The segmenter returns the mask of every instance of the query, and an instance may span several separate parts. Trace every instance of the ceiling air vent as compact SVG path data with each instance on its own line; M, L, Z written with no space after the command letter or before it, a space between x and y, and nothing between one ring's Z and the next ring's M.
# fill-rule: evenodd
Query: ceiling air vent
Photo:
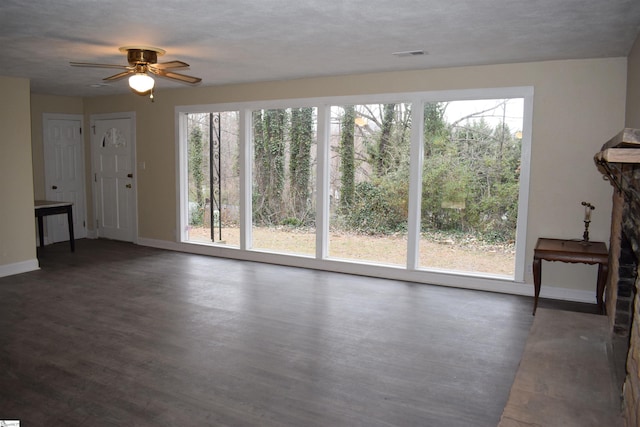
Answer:
M423 50L411 50L407 51L400 51L392 53L393 56L400 57L421 56L427 54L428 53Z

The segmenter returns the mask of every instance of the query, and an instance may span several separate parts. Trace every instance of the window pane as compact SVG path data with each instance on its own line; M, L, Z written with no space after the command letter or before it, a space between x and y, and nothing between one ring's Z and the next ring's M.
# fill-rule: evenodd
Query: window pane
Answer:
M188 134L188 216L188 225L187 240L191 242L225 244L239 247L239 112L235 111L203 113L189 114L187 118Z
M406 265L407 255L407 233L411 103L373 104L349 106L335 106L331 108L330 154L331 158L330 185L330 216L329 255L333 257L371 261L380 263Z
M265 249L280 252L310 255L315 254L315 187L317 110L313 108L288 108L284 109L254 110L252 116L254 156L253 160L252 223L252 247L256 249Z
M523 98L430 103L425 105L424 156L422 190L420 266L471 272L478 272L513 276L515 269L515 241L517 220L523 119Z

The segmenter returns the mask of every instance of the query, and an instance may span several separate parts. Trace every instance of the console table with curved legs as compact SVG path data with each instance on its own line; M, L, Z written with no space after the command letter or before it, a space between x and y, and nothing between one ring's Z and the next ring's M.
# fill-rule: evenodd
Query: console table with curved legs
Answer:
M608 270L608 251L605 242L590 242L588 241L539 238L534 251L533 270L534 284L535 290L533 314L534 316L537 308L541 285L541 260L571 263L598 264L597 290L596 297L598 308L601 314L604 314L603 296L607 278Z

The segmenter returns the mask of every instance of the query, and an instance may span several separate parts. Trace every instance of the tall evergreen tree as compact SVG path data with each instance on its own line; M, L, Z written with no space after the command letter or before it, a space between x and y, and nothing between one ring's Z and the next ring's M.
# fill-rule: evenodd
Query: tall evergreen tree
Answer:
M263 166L263 159L267 157L264 139L263 127L264 128L263 110L253 111L252 119L253 131L253 149L254 153L253 174L253 193L252 208L254 221L261 219L265 210L265 190L268 182L266 176L268 172Z
M305 220L307 216L308 208L310 172L311 166L311 149L313 137L313 107L305 108L293 109L291 113L290 154L290 162L289 166L292 203L295 217L301 221Z
M385 174L389 165L388 150L391 144L391 139L394 122L394 115L396 104L385 104L383 108L382 125L376 156L375 167L376 173L378 177L383 177Z
M203 168L203 151L204 147L203 140L203 133L199 126L194 126L191 130L189 137L188 151L190 172L193 184L193 190L195 194L196 207L196 211L192 213L190 220L193 225L201 225L203 219L205 204L203 189L205 174Z
M254 194L254 205L253 210L255 219L265 224L271 224L278 223L282 216L282 195L284 187L285 143L285 133L287 113L285 109L254 111L254 138L255 168L254 173L257 190Z
M424 110L424 146L425 156L430 156L434 147L441 144L447 138L448 132L448 127L444 118L444 114L446 107L446 103L425 103Z
M353 204L355 192L355 141L354 137L355 119L355 107L352 105L344 107L344 114L341 121L342 131L340 145L340 178L341 184L340 205L340 209L346 213Z

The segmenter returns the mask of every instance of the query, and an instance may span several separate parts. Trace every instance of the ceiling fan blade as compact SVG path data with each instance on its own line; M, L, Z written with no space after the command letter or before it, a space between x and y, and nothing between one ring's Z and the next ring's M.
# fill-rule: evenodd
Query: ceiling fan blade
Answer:
M189 66L190 65L182 61L176 61L170 61L161 63L149 64L147 66L152 67L158 69L179 68L188 68Z
M160 76L180 81L185 83L194 84L201 82L201 78L194 77L178 73L175 73L167 71L155 69L150 69L151 72Z
M129 70L122 72L105 78L102 80L107 81L113 81L118 80L127 76L134 73L134 70Z
M109 64L86 63L81 62L70 62L70 66L81 67L106 68L126 69L130 69L133 67L123 65Z

